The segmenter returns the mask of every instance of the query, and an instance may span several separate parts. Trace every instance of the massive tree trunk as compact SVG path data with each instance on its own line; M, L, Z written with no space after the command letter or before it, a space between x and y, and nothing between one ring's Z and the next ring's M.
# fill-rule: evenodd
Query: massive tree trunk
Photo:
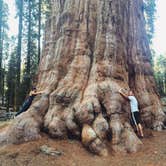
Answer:
M52 0L52 13L50 18L47 23L44 47L39 69L39 74L37 88L46 91L43 95L37 97L28 111L22 114L15 120L14 124L9 127L6 132L0 134L1 143L18 143L29 140L35 139L40 137L40 130L44 128L53 138L66 138L69 136L76 138L81 138L82 143L90 150L95 153L106 156L107 152L105 141L109 136L110 143L114 150L133 152L137 151L142 144L132 128L129 119L130 110L127 101L117 92L121 88L127 89L131 88L134 92L139 102L142 117L145 127L153 128L157 130L161 130L165 117L161 107L160 101L156 91L152 68L150 62L150 52L144 27L143 4L142 0L60 0Z

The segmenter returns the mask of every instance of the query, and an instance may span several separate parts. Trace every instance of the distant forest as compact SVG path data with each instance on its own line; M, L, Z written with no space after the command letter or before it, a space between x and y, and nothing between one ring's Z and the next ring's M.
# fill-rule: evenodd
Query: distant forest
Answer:
M46 0L15 0L16 11L18 20L18 35L16 36L9 37L8 33L9 31L9 26L8 19L10 18L8 4L6 4L4 0L0 0L0 105L5 106L7 109L12 108L12 110L17 111L28 93L30 89L35 83L37 79L37 71L42 51L42 43L44 40L44 30L45 24L50 15L51 7L50 1ZM160 95L166 95L166 56L164 55L156 56L156 54L151 47L152 53L151 60L154 70L157 85ZM151 45L154 32L154 24L156 9L155 0L144 0L144 5L141 10L144 10L145 18L145 23L148 37L150 45Z

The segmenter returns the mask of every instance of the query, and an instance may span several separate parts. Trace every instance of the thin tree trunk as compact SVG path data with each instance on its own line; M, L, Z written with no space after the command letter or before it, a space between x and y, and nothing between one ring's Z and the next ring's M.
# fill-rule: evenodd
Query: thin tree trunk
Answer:
M42 1L40 0L39 0L38 5L38 65L40 61L41 47L40 48L41 39L40 41L41 35L41 5Z
M2 32L3 34L2 29L2 10L3 2L4 1L0 0L0 98L2 95L2 55L3 57L2 52L3 52L2 49L3 51L2 44Z
M28 39L27 43L28 41L27 46L27 62L26 69L26 73L28 77L27 82L27 86L29 90L30 84L30 67L31 63L30 65L31 61L31 0L29 0L28 3Z
M164 72L164 94L166 94L166 69Z
M5 103L5 68L3 69L2 82L2 105L4 106L5 105L4 101Z
M21 71L21 60L22 44L22 35L23 31L22 33L23 25L23 0L19 0L18 3L19 3L18 8L19 14L19 18L18 33L17 49L16 58L16 82L15 93L16 91L14 98L14 105L13 105L15 109L16 110L17 110L20 103L20 99L19 94L20 87Z
M14 143L40 138L40 129L44 127L53 138L66 138L70 136L81 138L83 145L93 152L100 155L107 155L108 151L105 145L105 141L108 135L111 136L110 144L115 151L130 152L134 152L138 151L142 144L137 136L131 126L129 117L130 111L129 104L118 92L120 88L126 89L126 94L131 87L137 98L140 105L142 119L146 127L152 128L156 130L162 130L165 115L162 110L160 101L156 91L152 68L150 62L150 50L148 44L144 26L144 18L142 8L143 3L142 0L114 0L110 1L92 0L65 0L61 1L52 1L52 11L51 16L47 23L46 29L45 42L42 58L40 62L38 83L37 86L38 90L46 90L42 96L38 96L28 111L18 116L14 123L10 126L6 132L0 134L1 143L6 143L6 141Z
M18 1L20 2L19 7L19 22L18 33L18 37L17 52L17 81L16 86L17 84L17 89L18 89L20 85L20 81L21 65L21 58L22 42L22 35L23 19L23 0Z
M1 51L2 55L1 58L2 56L1 63L1 75L0 79L1 83L1 88L0 86L1 90L2 100L2 105L4 105L4 72L5 68L3 66L3 52L4 38L4 26L2 29L2 36L1 36L2 38L1 45L2 43L1 47Z

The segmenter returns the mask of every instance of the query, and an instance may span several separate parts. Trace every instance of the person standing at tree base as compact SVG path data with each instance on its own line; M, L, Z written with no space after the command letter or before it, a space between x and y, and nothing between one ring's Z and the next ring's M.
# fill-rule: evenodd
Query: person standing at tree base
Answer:
M32 102L36 95L43 93L43 91L39 91L37 92L35 87L33 87L29 94L29 95L25 100L20 110L17 112L15 116L17 116L22 113L28 110L28 109L32 103Z
M130 101L131 116L135 126L136 126L137 131L140 137L142 138L144 137L143 130L141 123L140 113L138 107L138 102L135 96L134 97L134 93L130 90L128 94L128 95L124 93L123 92L122 90L124 89L120 89L119 92L124 98Z

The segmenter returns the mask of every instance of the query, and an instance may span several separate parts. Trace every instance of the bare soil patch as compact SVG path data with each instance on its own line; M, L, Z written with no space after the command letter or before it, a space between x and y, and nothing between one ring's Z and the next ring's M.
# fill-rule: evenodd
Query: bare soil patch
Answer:
M160 132L153 132L154 137L146 138L142 139L143 145L142 149L138 152L133 154L128 154L116 153L111 151L107 157L102 157L94 155L86 150L79 141L73 140L57 140L49 138L47 135L43 135L43 136L40 140L34 141L29 142L18 145L10 145L0 148L0 166L58 166L166 166L166 131ZM56 150L62 152L62 155L53 156L45 154L40 151L40 147L44 145L54 148ZM3 123L3 128L5 125Z

